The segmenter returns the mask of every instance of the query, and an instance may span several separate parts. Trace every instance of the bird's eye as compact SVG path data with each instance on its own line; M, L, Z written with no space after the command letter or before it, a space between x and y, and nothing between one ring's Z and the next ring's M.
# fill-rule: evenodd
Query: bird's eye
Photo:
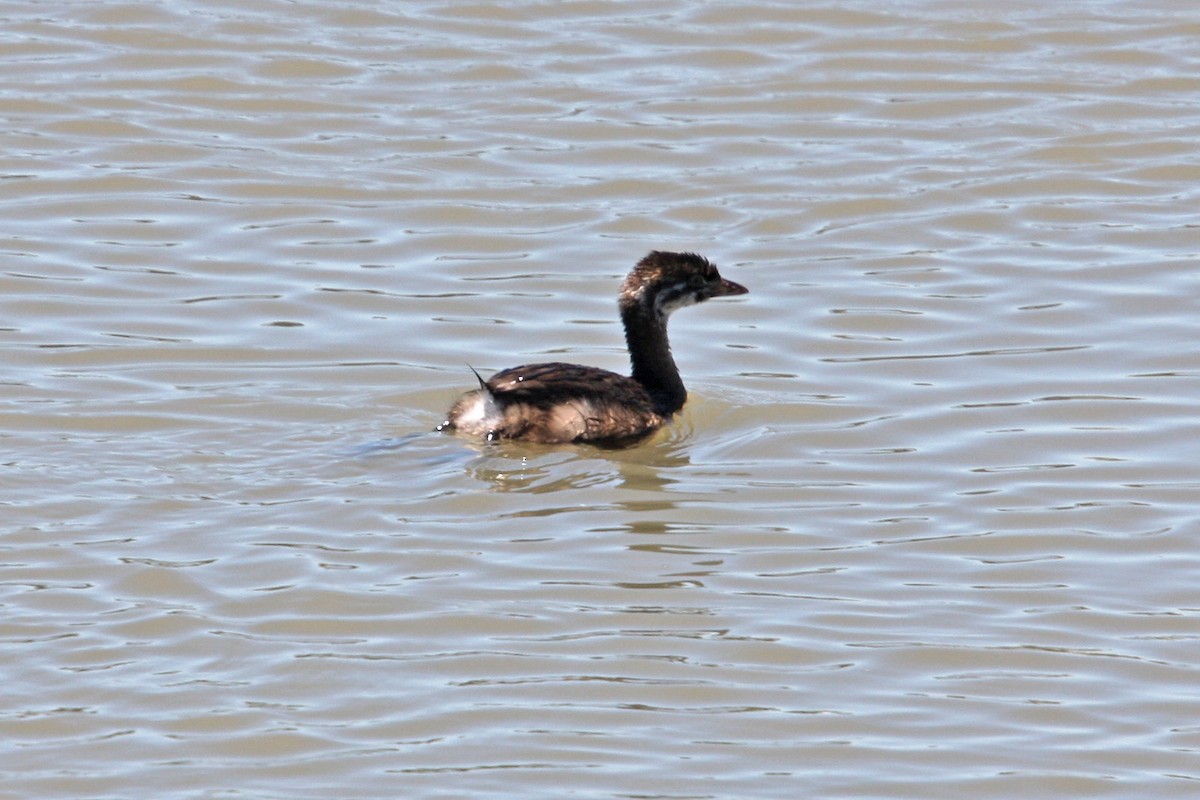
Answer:
M700 288L705 282L704 276L698 274L694 274L689 277L688 283L691 288Z

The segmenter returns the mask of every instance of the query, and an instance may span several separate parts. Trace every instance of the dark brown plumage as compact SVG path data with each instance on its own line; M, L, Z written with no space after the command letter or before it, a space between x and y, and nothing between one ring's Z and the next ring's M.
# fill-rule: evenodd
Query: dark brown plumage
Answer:
M616 445L629 444L663 426L684 404L687 394L671 354L667 334L667 319L674 310L715 297L745 294L747 288L721 277L715 266L697 254L653 251L640 261L627 276L620 290L619 305L632 365L631 377L594 367L556 362L518 366L499 372L457 401L438 430L453 430L490 440L509 438L542 443L587 442Z

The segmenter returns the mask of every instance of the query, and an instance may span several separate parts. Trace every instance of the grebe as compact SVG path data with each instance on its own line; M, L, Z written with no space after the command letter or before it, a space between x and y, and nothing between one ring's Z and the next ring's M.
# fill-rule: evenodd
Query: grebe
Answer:
M631 378L595 367L555 362L519 366L498 372L485 382L479 377L480 388L461 396L437 430L452 430L491 441L504 438L541 443L589 442L616 446L630 444L661 427L684 405L687 395L668 343L667 322L672 311L716 297L746 294L747 288L721 277L713 264L697 254L652 251L633 268L620 288L619 307L632 364Z

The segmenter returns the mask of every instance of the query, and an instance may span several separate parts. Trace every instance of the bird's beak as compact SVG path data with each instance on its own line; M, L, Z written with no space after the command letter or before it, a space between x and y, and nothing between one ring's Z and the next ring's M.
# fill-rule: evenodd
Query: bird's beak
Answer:
M749 293L747 288L735 282L722 278L718 284L711 290L711 296L726 296L739 295Z

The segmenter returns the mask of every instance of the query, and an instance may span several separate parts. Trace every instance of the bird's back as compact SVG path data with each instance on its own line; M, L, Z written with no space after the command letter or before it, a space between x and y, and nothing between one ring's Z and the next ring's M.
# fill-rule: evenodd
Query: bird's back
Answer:
M655 410L653 401L642 385L628 377L594 367L555 362L514 367L496 373L479 390L465 394L451 410L447 422L460 432L492 438L516 438L534 442L626 442L652 432L667 420Z

